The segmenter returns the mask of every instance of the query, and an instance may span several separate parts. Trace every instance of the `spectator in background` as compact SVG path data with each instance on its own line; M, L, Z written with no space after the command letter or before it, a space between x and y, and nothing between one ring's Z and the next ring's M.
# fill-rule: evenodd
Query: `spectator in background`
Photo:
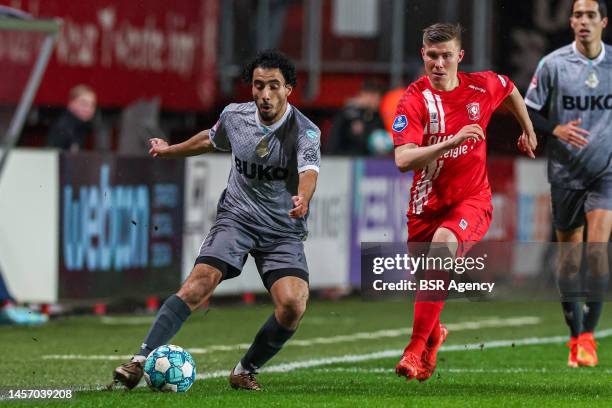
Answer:
M392 128L395 117L397 110L397 106L407 87L399 87L390 90L386 92L382 98L379 111L384 124L385 128L390 135L392 134L393 130Z
M47 146L75 152L83 149L86 137L90 131L90 123L96 111L96 94L92 88L87 85L80 84L74 87L70 90L67 108L57 121L51 127L47 139Z
M397 110L397 106L407 87L404 85L388 90L382 97L379 111L385 127L390 136L394 133L392 128L395 118ZM414 82L427 74L422 66L410 82Z
M359 93L348 101L345 107L338 113L334 119L327 142L326 153L340 155L376 155L376 150L374 146L369 146L371 140L373 142L381 136L380 131L384 131L384 124L378 112L383 92L382 86L377 82L370 80L365 80ZM389 137L390 146L392 150L392 143Z

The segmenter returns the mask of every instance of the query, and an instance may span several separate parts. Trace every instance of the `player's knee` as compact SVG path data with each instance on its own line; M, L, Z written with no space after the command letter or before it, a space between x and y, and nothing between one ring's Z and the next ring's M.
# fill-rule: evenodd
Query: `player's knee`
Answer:
M588 244L586 252L587 261L590 273L594 276L604 276L608 274L608 263L607 244Z
M276 306L277 315L283 320L281 324L285 323L286 326L292 326L301 320L306 310L307 302L307 296L295 296L282 299Z
M221 273L216 269L204 264L196 265L187 279L183 284L177 295L192 309L196 308L201 304L208 299L219 282L221 278Z
M452 250L448 245L439 243L432 243L427 256L430 258L440 258L442 259L453 258L453 254Z
M574 279L578 275L580 264L572 260L566 260L559 265L559 274L561 278L570 279Z
M573 252L566 255L567 256L562 256L559 260L559 273L560 277L568 279L572 279L579 273L581 261L581 256L580 252Z

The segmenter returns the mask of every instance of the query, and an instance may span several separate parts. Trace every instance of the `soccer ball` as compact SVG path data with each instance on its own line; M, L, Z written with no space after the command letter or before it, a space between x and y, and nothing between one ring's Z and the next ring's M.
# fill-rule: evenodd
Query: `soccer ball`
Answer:
M196 376L196 366L193 357L186 351L179 346L171 345L161 345L150 353L147 358L144 367L144 375L146 382L150 388L157 391L172 392L185 392L190 388L194 381Z

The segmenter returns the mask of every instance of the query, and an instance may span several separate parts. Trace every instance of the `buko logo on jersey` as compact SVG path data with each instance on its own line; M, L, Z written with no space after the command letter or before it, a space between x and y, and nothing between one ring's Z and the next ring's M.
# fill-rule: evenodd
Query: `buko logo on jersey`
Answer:
M569 96L563 94L562 99L564 110L578 110L583 111L592 110L612 110L612 95Z
M400 132L406 128L408 124L408 121L405 115L397 115L395 119L392 126L393 130L397 132Z
M235 156L235 167L238 172L239 173L250 179L256 179L261 180L265 179L269 181L276 180L283 180L287 178L289 173L289 170L285 168L269 166L265 166L261 164L250 163Z

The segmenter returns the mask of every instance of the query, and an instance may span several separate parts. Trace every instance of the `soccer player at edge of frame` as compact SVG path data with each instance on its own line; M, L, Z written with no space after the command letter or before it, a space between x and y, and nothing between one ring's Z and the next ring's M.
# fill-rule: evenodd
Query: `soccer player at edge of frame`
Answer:
M396 164L401 172L414 171L408 211L408 244L424 243L428 247L427 256L444 258L464 255L472 245L483 238L490 224L492 215L491 192L486 169L486 127L495 109L501 105L511 111L523 130L518 140L518 148L532 158L538 143L523 98L508 77L489 71L470 73L458 72L458 66L464 57L461 41L462 27L458 24L438 23L423 29L423 46L421 51L426 75L408 86L398 105L396 117L393 125ZM447 294L450 272L437 270L423 270L422 275L424 280L445 280L445 289L431 291L417 290L414 308L413 330L410 341L396 367L397 376L424 381L431 377L436 367L436 353L449 332L439 319Z
M227 105L212 128L198 133L183 143L171 145L161 139L151 138L150 156L168 158L193 156L218 150L232 152L232 166L227 186L219 199L216 220L202 244L192 271L177 293L165 300L140 348L132 360L114 369L114 380L130 389L136 386L143 375L143 362L152 350L170 340L193 311L208 301L219 282L239 276L249 253L254 259L263 283L272 296L274 312L261 327L249 349L229 374L230 386L235 389L261 390L255 376L257 370L278 353L295 332L304 313L309 294L308 271L303 244L306 238L309 203L315 190L320 164L320 129L286 100L296 85L296 74L293 62L277 50L261 51L244 69L243 79L251 85L253 102Z
M551 188L553 223L559 247L559 259L557 277L563 313L570 332L568 366L574 368L581 366L594 366L598 365L597 346L593 335L601 314L609 282L608 243L612 230L612 107L612 46L602 43L602 33L608 23L606 2L599 0L574 0L572 4L570 25L574 33L574 42L546 55L539 64L525 98L529 113L538 132L547 136L548 178ZM588 270L583 293L579 272L582 259L586 221L586 263ZM584 298L585 302L582 311L579 303Z

